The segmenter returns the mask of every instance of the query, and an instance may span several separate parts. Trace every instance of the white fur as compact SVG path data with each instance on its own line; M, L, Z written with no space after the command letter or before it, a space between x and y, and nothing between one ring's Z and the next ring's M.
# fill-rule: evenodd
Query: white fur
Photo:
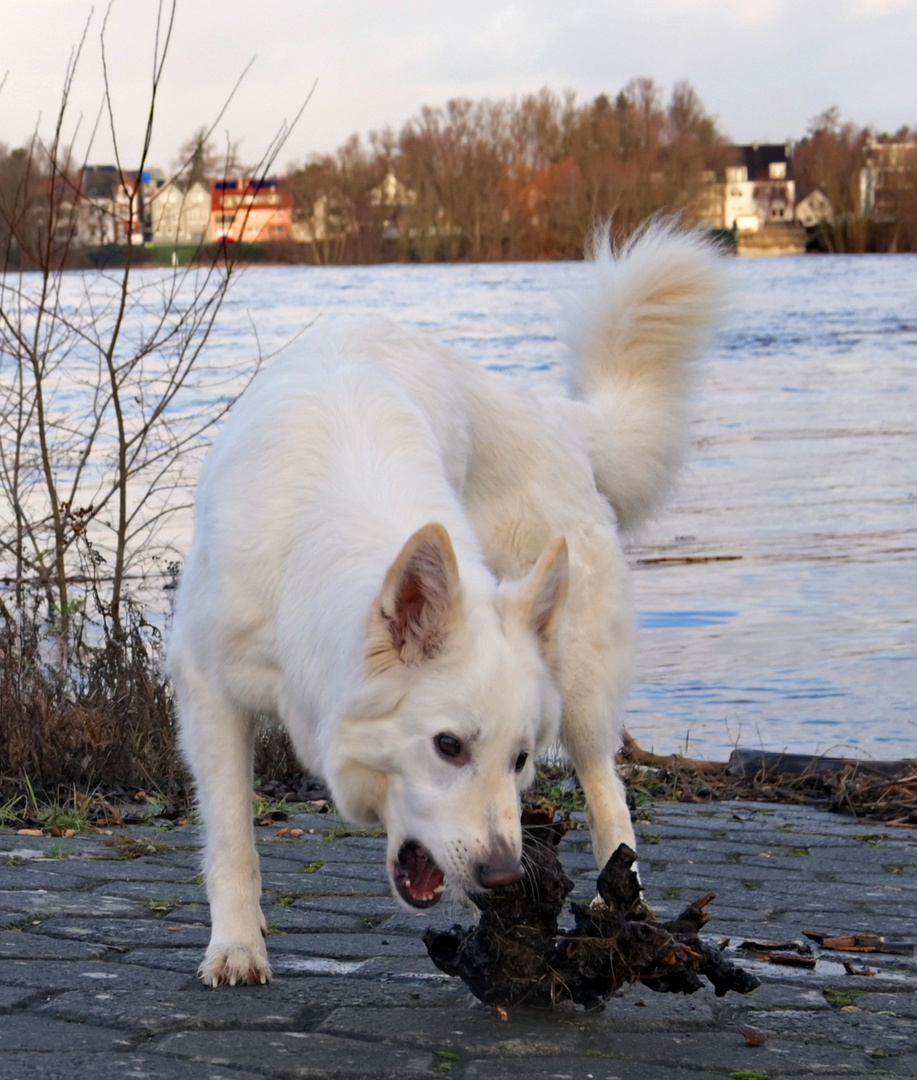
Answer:
M426 338L383 321L346 323L313 333L298 351L265 369L236 406L206 462L199 489L194 541L180 583L169 661L179 700L182 745L195 777L206 834L206 871L213 935L200 973L209 984L265 981L271 976L262 936L259 872L251 819L253 717L268 714L284 723L305 766L325 778L342 813L357 821L383 823L391 876L404 841L422 843L459 893L475 889L492 872L511 875L520 853L519 793L532 779L532 760L559 736L583 784L597 862L634 837L615 762L631 662L630 588L615 514L627 528L643 519L665 492L682 443L685 375L713 313L715 257L697 238L654 225L616 261L601 243L590 289L570 307L575 358L571 385L582 400L543 401L512 380L485 371ZM435 747L442 732L462 740L463 759L448 759Z

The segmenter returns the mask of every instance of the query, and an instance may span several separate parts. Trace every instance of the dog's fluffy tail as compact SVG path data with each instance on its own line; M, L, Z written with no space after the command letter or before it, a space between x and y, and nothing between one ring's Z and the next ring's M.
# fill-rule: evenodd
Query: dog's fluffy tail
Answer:
M706 341L720 294L718 258L713 247L696 233L681 230L669 223L655 221L635 236L620 253L613 253L606 229L597 231L592 243L593 279L583 294L567 301L565 338L574 352L571 418L586 440L597 486L614 507L622 529L633 530L652 513L669 488L682 454L686 431L686 400L690 367Z

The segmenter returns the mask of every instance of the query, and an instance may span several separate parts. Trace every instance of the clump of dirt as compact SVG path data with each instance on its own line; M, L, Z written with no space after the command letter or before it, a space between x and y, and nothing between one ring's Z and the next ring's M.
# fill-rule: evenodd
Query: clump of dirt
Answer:
M600 872L597 883L601 904L570 904L576 926L565 933L557 925L573 883L564 875L556 850L569 825L566 821L525 821L523 861L527 870L524 881L474 897L481 912L478 924L469 930L457 925L448 931L426 930L423 939L433 963L443 972L461 978L483 1003L502 1006L515 1005L551 1006L568 1000L594 1010L622 985L638 981L654 991L692 993L702 988L701 976L707 977L719 997L731 990L745 994L759 986L759 980L725 958L719 946L700 939L698 933L709 917L706 909L715 894L703 896L670 922L658 922L644 900L641 884L633 867L637 855L623 843Z

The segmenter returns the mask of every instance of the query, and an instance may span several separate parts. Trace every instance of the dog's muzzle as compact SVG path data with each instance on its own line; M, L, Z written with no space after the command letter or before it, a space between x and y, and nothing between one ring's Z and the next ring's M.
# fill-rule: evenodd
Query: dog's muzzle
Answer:
M445 889L444 874L427 849L416 841L410 840L401 845L392 875L397 892L404 901L413 907L420 908L428 908L439 902Z

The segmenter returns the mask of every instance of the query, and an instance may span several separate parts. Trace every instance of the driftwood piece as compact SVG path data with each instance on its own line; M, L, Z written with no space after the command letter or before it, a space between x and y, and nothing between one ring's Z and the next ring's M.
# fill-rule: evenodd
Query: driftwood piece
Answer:
M692 993L702 988L701 976L706 976L720 997L730 990L745 994L760 985L756 978L726 959L718 946L697 936L709 917L706 909L715 894L701 897L670 922L658 923L643 899L641 883L632 867L637 855L622 843L598 876L598 891L603 903L570 905L576 926L568 932L558 931L557 922L572 886L557 858L557 846L569 826L564 822L525 826L523 859L527 869L524 881L475 897L481 913L477 926L467 929L457 925L448 931L427 930L422 938L436 967L462 979L483 1003L501 1006L522 1004L548 1006L567 1001L598 1009L616 988L637 980L654 991Z
M896 761L884 761L759 751L739 747L731 753L727 766L728 774L735 777L753 777L759 775L827 780L853 769L862 776L873 776L900 781L913 778L913 774L917 773L917 759L904 759Z
M915 948L914 942L887 942L880 934L866 932L844 935L832 935L811 931L804 931L804 935L814 941L821 947L828 950L852 952L866 952L907 956L914 956Z
M624 731L622 745L618 755L618 760L623 763L631 763L639 765L647 765L654 768L672 768L693 770L694 772L715 774L722 773L727 769L727 763L705 761L687 758L680 755L660 755L641 749L632 735Z

